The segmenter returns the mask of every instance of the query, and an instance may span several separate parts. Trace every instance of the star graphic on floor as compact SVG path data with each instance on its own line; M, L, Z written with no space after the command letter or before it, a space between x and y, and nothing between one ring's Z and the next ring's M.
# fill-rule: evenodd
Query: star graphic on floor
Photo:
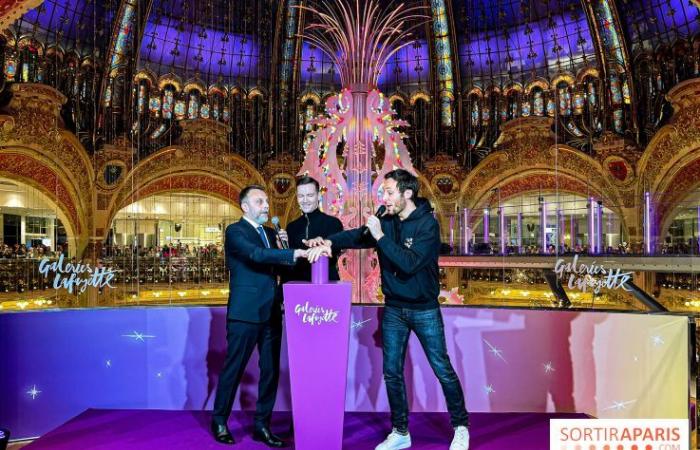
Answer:
M493 385L488 385L484 387L484 390L487 395L489 395L495 392L495 391L492 386Z
M25 393L32 397L32 400L36 399L36 397L43 391L38 390L36 386L35 384L31 389Z
M109 359L105 361L105 365L107 368L111 368L112 364L111 359Z
M605 411L610 410L622 410L626 409L627 406L632 404L636 402L636 400L632 400L628 401L613 401L613 405L604 409Z
M488 341L484 338L483 340L489 348L489 352L503 361L507 363L505 359L502 354L503 351L494 346Z
M653 345L657 347L664 344L665 342L661 336L655 335L656 336L652 336L651 338Z
M550 373L555 371L555 369L553 366L551 361L543 364L545 372L546 373Z
M132 334L126 334L121 336L125 337L129 337L132 338L136 341L146 342L145 341L146 338L153 338L157 337L153 335L149 335L135 331L134 330Z
M359 329L363 328L365 324L372 320L371 318L363 321L354 321L353 319L351 326L352 329Z

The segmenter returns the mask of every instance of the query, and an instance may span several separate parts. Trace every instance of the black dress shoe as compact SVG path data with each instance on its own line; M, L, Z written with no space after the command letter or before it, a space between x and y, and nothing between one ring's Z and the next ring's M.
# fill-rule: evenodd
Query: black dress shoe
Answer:
M227 426L222 424L217 424L213 422L211 424L211 429L215 439L217 442L225 444L233 444L234 440Z
M277 448L286 447L285 442L271 432L268 427L264 427L255 429L253 436L253 440L262 442L268 446L273 448Z

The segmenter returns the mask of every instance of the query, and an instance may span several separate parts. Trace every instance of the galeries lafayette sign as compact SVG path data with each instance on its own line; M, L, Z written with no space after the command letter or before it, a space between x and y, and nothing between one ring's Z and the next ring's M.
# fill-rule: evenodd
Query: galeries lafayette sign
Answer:
M50 272L55 273L53 284L53 289L66 289L69 293L73 293L74 288L79 294L83 292L90 286L97 288L113 287L110 283L115 276L114 269L101 266L96 267L81 262L77 263L66 263L62 254L58 260L51 261L48 257L42 258L39 265L39 271L44 277L48 278Z
M620 268L607 267L602 264L597 264L593 260L589 265L578 262L579 256L575 255L572 261L569 262L565 259L561 258L557 260L554 270L560 280L567 283L568 288L573 289L578 289L583 292L592 289L595 294L598 294L602 288L613 289L621 288L627 291L631 290L626 284L632 277L632 272L622 272Z

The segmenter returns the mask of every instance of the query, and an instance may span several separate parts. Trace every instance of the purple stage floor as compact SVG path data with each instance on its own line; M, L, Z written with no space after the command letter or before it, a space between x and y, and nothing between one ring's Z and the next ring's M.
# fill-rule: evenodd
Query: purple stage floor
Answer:
M96 449L110 450L139 449L149 450L164 449L215 449L230 448L244 450L268 449L263 445L252 440L250 433L252 426L252 412L234 412L229 423L236 442L236 446L227 446L216 443L209 433L209 413L204 411L122 410L101 410L89 409L24 448L31 450ZM549 448L549 418L584 418L583 414L486 413L472 413L470 417L471 450L540 450ZM357 450L373 449L385 436L389 429L389 415L385 413L346 413L345 419L343 448ZM449 446L453 433L447 413L413 413L410 417L410 428L414 449L429 450L444 450ZM273 417L272 430L291 444L293 440L288 431L291 420L291 413L276 413Z

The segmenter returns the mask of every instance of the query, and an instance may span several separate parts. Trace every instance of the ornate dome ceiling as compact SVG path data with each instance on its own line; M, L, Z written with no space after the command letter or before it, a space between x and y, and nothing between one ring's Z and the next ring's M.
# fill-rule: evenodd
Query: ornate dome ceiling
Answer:
M583 151L592 152L592 142L611 132L642 147L673 112L664 95L678 82L700 75L700 0L409 0L410 5L422 6L429 21L417 28L406 45L389 60L378 76L378 87L389 97L399 116L408 120L407 140L416 160L429 159L442 151L467 165L472 165L497 147L504 123L531 116L550 119L559 140ZM291 150L297 158L303 151L303 135L310 130L304 121L322 109L324 97L342 88L339 74L325 53L299 36L314 17L298 7L302 0L48 0L26 13L4 32L4 80L11 82L43 82L56 88L69 98L63 119L89 149L117 139L134 139L140 152L150 153L180 138L183 119L214 119L232 130L227 137L230 148L261 165L269 156ZM391 9L393 0L378 0L383 8Z
M150 70L157 74L172 72L186 79L197 77L212 83L218 82L230 85L243 85L248 80L261 81L271 79L272 45L277 9L276 2L264 1L226 1L196 0L191 2L179 0L154 0L152 8L144 29L144 37L139 48L140 52L139 66Z
M631 51L634 55L641 51L654 51L661 45L672 45L680 39L697 36L700 31L700 16L698 4L691 1L675 0L621 0L617 5L628 40Z
M57 46L65 50L74 50L81 56L99 56L109 40L110 29L114 20L119 4L118 0L97 1L93 0L46 0L40 5L24 14L11 29L15 37L26 37L33 38L45 48Z
M589 11L580 0L437 0L429 3L435 20L430 34L427 26L418 32L414 43L397 54L381 74L380 83L385 90L427 90L434 64L429 61L431 52L453 54L463 86L502 86L513 81L523 83L535 77L546 77L564 71L574 73L583 66L598 64L595 26L600 25L602 42L607 30L618 31L613 40L626 41L629 53L654 49L661 44L673 44L677 38L695 35L700 29L697 5L681 0L620 0L613 4L606 0L593 2ZM198 78L209 84L218 83L250 87L261 85L279 77L272 66L275 42L282 46L299 31L299 11L291 6L298 1L248 0L163 0L141 1L48 0L26 14L14 25L15 36L32 36L46 47L57 44L65 50L76 49L82 55L107 53L111 38L126 54L136 50L139 69L147 69L158 75L172 73L184 79ZM304 42L300 51L299 81L302 88L337 89L339 78L329 59L318 49ZM119 43L117 17L124 19L124 7L129 5L131 22L124 22L124 36ZM291 44L281 50L289 59L295 55L295 45ZM440 36L448 45L447 50L441 46ZM280 21L280 13L293 20Z
M477 0L455 0L454 5L454 17L458 38L460 69L464 80L472 80L476 84L493 84L501 85L511 81L523 82L527 79L565 71L575 72L578 68L595 61L595 49L587 17L580 0L547 0L539 1L497 0L485 2Z

